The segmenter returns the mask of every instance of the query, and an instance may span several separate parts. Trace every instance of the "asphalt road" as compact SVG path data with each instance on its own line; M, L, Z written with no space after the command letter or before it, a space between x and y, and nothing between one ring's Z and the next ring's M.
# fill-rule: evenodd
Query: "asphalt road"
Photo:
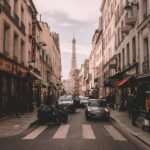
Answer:
M61 126L51 125L44 125L42 126L36 125L30 128L21 134L17 136L14 136L0 139L0 149L3 150L146 150L146 147L143 147L143 144L135 140L127 134L123 132L125 130L121 129L117 130L117 125L115 125L110 121L100 121L98 120L86 121L84 114L84 110L82 109L78 109L75 114L70 114L68 124L60 125Z

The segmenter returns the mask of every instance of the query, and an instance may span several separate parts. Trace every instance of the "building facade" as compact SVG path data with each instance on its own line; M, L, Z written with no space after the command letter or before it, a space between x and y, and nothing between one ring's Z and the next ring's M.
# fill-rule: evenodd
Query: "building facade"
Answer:
M35 101L38 106L44 101L49 90L51 85L51 81L53 81L56 87L60 89L61 81L61 61L59 43L59 35L55 33L50 33L50 29L46 35L45 29L37 20L37 16L38 12L32 0L1 0L0 3L0 117L13 113L16 108L19 112L32 111L33 109L33 104ZM47 36L50 38L47 41Z

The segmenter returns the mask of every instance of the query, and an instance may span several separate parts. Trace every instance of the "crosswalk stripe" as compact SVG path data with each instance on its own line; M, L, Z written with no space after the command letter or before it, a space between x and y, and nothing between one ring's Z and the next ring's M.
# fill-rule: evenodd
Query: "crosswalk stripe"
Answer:
M96 139L96 138L92 129L91 125L85 124L83 125L82 126L82 133L83 139Z
M53 139L65 139L67 135L68 131L70 127L70 125L61 125L56 132L53 137Z
M34 139L44 131L48 126L41 126L39 127L26 136L22 139L24 140L31 139Z
M108 131L106 132L110 132L108 133L112 136L114 140L121 141L127 141L127 139L120 134L115 128L110 125L104 125L104 128Z

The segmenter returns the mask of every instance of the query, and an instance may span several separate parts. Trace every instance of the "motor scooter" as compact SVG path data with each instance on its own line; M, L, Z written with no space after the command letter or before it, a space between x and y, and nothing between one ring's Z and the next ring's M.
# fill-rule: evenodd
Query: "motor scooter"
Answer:
M37 116L38 120L39 125L40 124L47 123L53 123L58 124L63 123L67 123L68 119L68 115L67 111L60 107L55 105L50 106L44 105L42 105L38 110Z

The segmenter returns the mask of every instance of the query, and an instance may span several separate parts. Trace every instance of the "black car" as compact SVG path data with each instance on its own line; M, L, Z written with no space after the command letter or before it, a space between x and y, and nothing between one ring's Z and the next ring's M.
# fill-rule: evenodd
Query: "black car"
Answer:
M71 95L66 95L64 96L60 96L58 102L59 106L63 107L65 109L69 112L75 113L75 106L74 101Z
M81 96L79 96L80 102L80 107L84 108L85 106L86 108L86 104L87 105L89 101L89 97Z
M107 104L107 101L104 99L90 99L85 109L85 116L87 120L93 118L98 118L107 119L107 121L110 117L110 112L109 108Z

